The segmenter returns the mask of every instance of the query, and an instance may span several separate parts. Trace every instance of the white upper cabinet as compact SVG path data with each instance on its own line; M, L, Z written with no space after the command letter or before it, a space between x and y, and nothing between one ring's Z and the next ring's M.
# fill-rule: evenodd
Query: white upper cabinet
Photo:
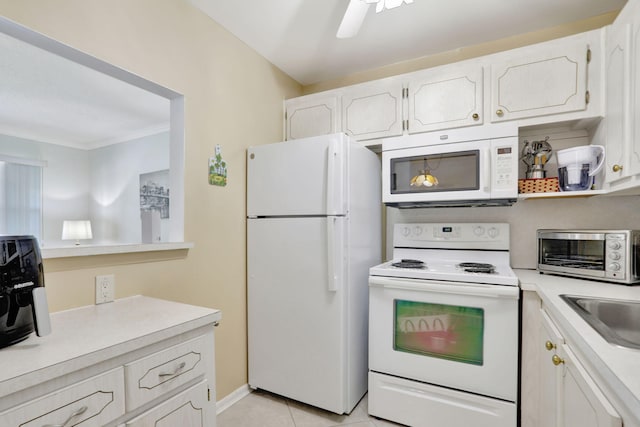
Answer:
M403 131L403 92L402 81L395 79L384 79L371 84L357 85L344 88L342 98L342 115L343 131L357 140L364 140L401 135Z
M627 190L631 188L640 188L640 22L640 0L630 0L612 25L607 29L606 50L606 101L605 132L606 160L605 181L609 186L609 191Z
M610 27L607 35L606 64L606 136L605 142L606 154L606 165L605 182L610 184L623 178L629 173L628 157L625 152L628 144L629 135L630 103L629 105L630 93L629 89L630 81L630 48L631 28L629 24Z
M588 44L584 42L571 42L563 40L540 44L504 54L504 60L498 60L491 65L491 121L495 122L585 110L588 101L587 84Z
M288 140L329 134L340 132L342 128L341 123L341 115L339 105L339 98L337 94L332 92L315 95L311 95L290 99L285 101L286 116L286 137Z
M450 128L478 125L483 123L482 107L483 103L483 67L479 64L469 64L462 66L457 65L440 67L411 74L408 83L408 129L409 133L425 132Z

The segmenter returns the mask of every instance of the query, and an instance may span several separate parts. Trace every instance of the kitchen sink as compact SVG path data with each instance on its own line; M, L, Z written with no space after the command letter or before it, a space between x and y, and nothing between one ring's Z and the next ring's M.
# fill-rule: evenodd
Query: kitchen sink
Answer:
M599 298L564 295L559 296L575 311L608 342L619 346L636 349L640 349L640 302L622 300Z

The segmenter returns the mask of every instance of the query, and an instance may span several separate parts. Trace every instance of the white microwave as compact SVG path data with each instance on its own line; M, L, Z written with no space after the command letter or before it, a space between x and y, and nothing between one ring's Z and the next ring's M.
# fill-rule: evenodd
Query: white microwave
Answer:
M404 208L450 206L494 206L511 205L517 200L518 160L518 139L516 131L495 133L477 132L477 129L445 133L418 134L385 139L382 144L382 176L383 202L388 206Z

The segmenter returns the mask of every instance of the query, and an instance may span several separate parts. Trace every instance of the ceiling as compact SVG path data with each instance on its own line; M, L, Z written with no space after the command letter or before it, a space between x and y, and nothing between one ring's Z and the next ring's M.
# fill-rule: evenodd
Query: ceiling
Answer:
M449 0L445 2L433 0L416 0L412 3L376 14L374 5L370 7L358 35L349 39L337 39L335 36L350 0L188 0L302 85L320 82L395 63L573 22L621 9L627 0Z
M168 99L139 88L22 41L0 32L0 130L0 134L85 149L90 149L158 133L169 130L170 103Z

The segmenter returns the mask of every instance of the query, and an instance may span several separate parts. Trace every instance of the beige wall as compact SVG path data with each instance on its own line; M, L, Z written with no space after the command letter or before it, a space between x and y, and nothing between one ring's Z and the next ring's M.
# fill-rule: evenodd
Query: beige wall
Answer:
M94 303L94 275L114 273L116 280L116 298L141 294L221 309L224 317L216 333L217 399L247 383L246 360L245 202L245 150L249 146L282 140L283 99L301 95L300 86L214 22L182 0L63 0L46 2L34 0L0 0L0 13L5 17L185 95L186 125L185 239L196 244L190 251L71 258L45 261L45 277L51 310L56 311ZM214 187L207 184L207 161L218 143L228 164L229 178L227 187Z
M550 40L600 28L613 22L619 12L613 12L564 25L502 39L491 42L465 47L450 51L397 63L332 80L304 86L303 90L304 94L309 94L396 75L460 61Z

